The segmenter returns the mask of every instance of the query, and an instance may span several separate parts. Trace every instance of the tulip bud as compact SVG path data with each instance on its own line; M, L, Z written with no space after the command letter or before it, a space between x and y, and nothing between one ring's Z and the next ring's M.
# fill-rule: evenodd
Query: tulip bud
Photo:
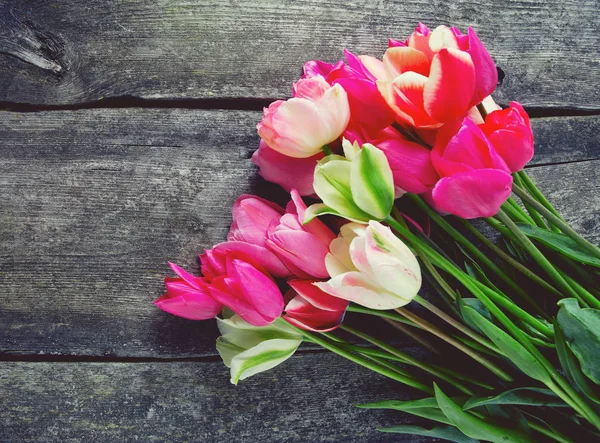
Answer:
M272 221L280 218L283 213L283 209L276 204L256 196L244 194L237 199L234 204L232 209L233 221L227 240L232 241L240 241L261 246L265 246L265 238L268 228Z
M361 150L356 143L354 145L345 140L343 144L345 156L329 155L319 162L316 169L313 183L315 191L324 203L313 205L306 210L304 223L310 222L314 217L324 214L330 214L337 215L352 221L365 223L373 219L382 220L389 216L393 205L395 191L392 172L384 153L373 145L365 144Z
M313 77L299 80L294 86L294 97L286 101L276 101L264 110L264 117L257 127L259 135L271 149L290 157L299 158L306 158L320 153L323 146L334 141L341 135L348 124L350 117L350 111L347 94L341 85L330 86L321 75Z
M288 282L292 289L286 294L286 299L291 300L286 304L284 319L291 324L305 330L324 332L330 331L335 329L342 323L346 309L349 303L345 300L329 295L314 285L316 281L312 280L290 280Z
M223 305L211 297L208 287L208 283L204 278L191 275L175 264L169 262L169 265L180 278L165 278L165 284L167 288L167 293L154 302L157 307L164 311L174 315L193 320L203 320L213 318L221 311Z
M219 329L222 335L217 339L216 347L226 366L230 368L231 383L237 385L238 382L258 373L271 369L292 356L302 341L302 336L283 322L277 322L267 326L257 327L245 322L239 315L226 319L217 319Z
M327 268L332 278L326 282L315 283L315 285L328 294L347 300L372 309L385 310L397 308L406 305L416 296L421 285L421 273L416 257L404 243L392 233L390 229L375 221L370 221L367 227L352 222L343 226L337 239L331 243L330 252L326 259Z

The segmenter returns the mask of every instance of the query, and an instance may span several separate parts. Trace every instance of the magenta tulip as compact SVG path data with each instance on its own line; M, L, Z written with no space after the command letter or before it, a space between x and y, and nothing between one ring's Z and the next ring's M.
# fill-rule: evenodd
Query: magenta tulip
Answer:
M284 155L268 147L264 140L261 140L259 148L252 156L252 162L259 167L259 174L267 181L280 185L286 192L290 192L293 188L297 189L298 193L303 196L309 196L314 194L313 183L313 177L315 168L317 164L325 155L321 152L311 157L303 158L295 158Z
M325 278L329 276L325 264L325 257L328 252L331 241L336 238L334 233L317 218L306 224L303 224L304 216L307 207L295 189L291 193L292 200L288 203L285 214L276 222L271 224L267 236L266 243L269 249L274 252L294 275L301 278Z
M244 320L254 326L264 326L271 323L280 316L283 310L283 297L277 285L266 272L245 261L230 256L226 257L225 274L217 277L212 280L209 286L210 295L216 300L236 313Z
M432 164L441 178L432 190L431 197L434 207L439 211L453 214L466 219L481 217L488 217L496 214L504 201L511 195L512 178L508 166L492 145L481 129L470 118L465 118L462 123L446 124L438 133L436 144L431 153Z
M486 116L485 123L479 126L489 139L495 149L504 160L512 172L520 171L531 159L534 153L534 139L528 115L521 105L517 102L511 102L509 108L502 110L493 111Z
M312 283L316 282L312 280L294 280L287 281L291 287L285 297L289 300L285 307L285 313L283 317L286 321L295 326L305 330L323 332L331 331L337 328L342 322L349 302L340 298L329 295L321 290Z
M390 40L390 48L386 51L383 60L386 76L377 81L380 92L394 111L399 122L420 128L437 127L444 123L464 117L468 109L479 103L494 90L497 83L497 72L493 61L474 31L470 27L467 35L461 34L457 29L440 26L431 32L426 26L420 24L415 31L405 43Z
M168 277L164 279L167 290L165 294L153 303L162 310L177 316L193 320L203 320L214 318L222 309L223 305L211 297L207 281L201 277L193 276L175 264L169 263L174 272L180 277L178 278L172 278Z
M350 119L350 111L346 91L339 85L330 86L321 75L308 78L300 79L294 86L294 97L286 101L280 100L272 103L269 107L264 109L264 115L262 121L257 125L258 133L270 148L286 156L297 158L304 158L311 157L319 153L323 146L336 140L342 134Z
M226 273L226 266L227 258L234 258L243 260L263 269L271 275L275 277L288 277L292 275L290 271L282 261L272 252L264 246L238 241L228 241L215 245L212 249L206 250L200 255L201 267L202 273L208 281L212 281L213 279Z

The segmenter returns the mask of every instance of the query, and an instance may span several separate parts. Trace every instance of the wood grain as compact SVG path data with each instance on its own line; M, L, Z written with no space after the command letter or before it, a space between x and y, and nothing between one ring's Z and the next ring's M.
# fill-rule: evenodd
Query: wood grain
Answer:
M102 0L90 4L76 0L36 1L0 0L0 101L53 105L82 103L120 96L148 98L260 98L289 96L291 83L299 77L302 63L312 59L338 61L343 49L380 56L385 49L388 37L406 39L419 20L433 27L442 24L454 25L465 31L468 25L475 28L505 75L496 95L502 103L517 99L528 106L588 109L600 109L600 93L593 80L600 76L598 3L594 0L486 0L470 1L438 0L427 2L420 0L384 1L354 0L346 3L323 0L242 2L237 0Z
M214 342L217 334L213 322L193 322L162 313L150 303L163 293L162 277L169 274L168 259L196 273L198 268L197 253L225 239L231 219L230 210L233 200L246 191L285 201L285 195L275 186L261 181L249 159L258 142L253 125L261 118L259 112L161 109L98 109L90 110L32 113L0 112L0 193L3 197L0 212L0 350L5 354L52 354L85 356L177 358L215 355ZM597 240L600 233L599 220L598 161L584 161L599 157L599 117L534 119L538 145L536 162L540 164L561 159L580 163L532 168L532 174L576 228Z
M4 442L159 441L248 442L376 442L409 441L415 443L436 440L379 433L375 428L403 424L425 424L422 420L397 412L357 409L353 404L390 399L416 398L415 390L401 386L332 354L297 355L278 367L233 386L229 382L228 370L220 362L184 363L3 363L0 367L0 426Z

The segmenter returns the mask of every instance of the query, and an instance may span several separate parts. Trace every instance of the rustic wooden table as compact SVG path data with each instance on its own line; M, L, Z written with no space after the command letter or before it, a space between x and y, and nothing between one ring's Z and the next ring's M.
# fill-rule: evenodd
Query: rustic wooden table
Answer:
M196 254L227 236L232 202L241 192L279 193L259 179L249 159L259 140L254 129L263 107L275 98L287 97L304 61L312 59L338 60L344 46L356 53L382 54L388 37L406 37L419 20L433 27L442 23L476 28L504 75L495 97L502 105L513 99L522 102L533 116L537 152L529 172L573 225L596 243L600 238L600 55L600 3L596 0L437 0L373 1L105 0L93 2L74 0L0 0L0 345L0 441L212 441L237 442L282 441L430 441L378 433L374 428L413 421L403 414L358 410L352 404L390 398L406 398L414 394L332 355L305 348L282 366L234 386L215 351L215 322L193 322L167 315L151 304L163 291L162 277L169 273L167 259L197 270ZM420 352L407 340L398 338L399 345Z

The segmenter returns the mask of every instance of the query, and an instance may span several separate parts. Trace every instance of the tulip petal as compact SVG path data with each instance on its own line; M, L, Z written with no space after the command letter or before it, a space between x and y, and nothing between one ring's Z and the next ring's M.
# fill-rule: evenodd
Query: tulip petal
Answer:
M297 190L300 195L304 196L313 195L315 192L313 188L313 181L314 171L318 161L325 156L322 152L310 157L304 158L293 158L280 153L268 147L268 145L262 139L259 148L252 156L252 162L259 167L259 173L265 180L280 185L285 191L290 192L293 188Z
M331 311L336 311L345 310L348 305L347 301L331 296L324 292L314 285L315 280L305 280L293 279L288 281L288 283L301 297L320 310Z
M248 243L236 241L230 241L217 244L213 248L213 254L220 254L224 262L226 256L230 256L243 259L258 267L263 269L268 273L276 277L287 277L291 275L290 271L277 256L265 247L255 245ZM222 269L225 270L224 263Z
M432 197L436 206L443 211L453 214L465 219L469 219L481 217L490 217L496 214L502 204L511 194L512 177L509 173L495 169L481 169L468 172L458 173L452 176L441 179L433 189Z
M394 187L393 176L385 154L374 146L369 144L365 144L355 160L351 162L351 178L350 182L353 200L359 208L373 217L381 220L385 218L390 214L394 200Z
M319 220L314 220L311 222L303 225L303 229L316 237L327 247L336 236L324 223ZM307 207L297 191L292 188L291 195L292 201L295 206L298 221L302 223L305 218L305 214Z
M318 278L326 278L329 276L325 265L325 257L328 252L328 247L324 244L315 236L308 232L292 230L283 230L272 232L266 242L271 251L275 252L288 268L294 267L302 270L301 277L310 276Z
M283 209L274 203L256 196L244 194L235 201L232 209L233 219L234 220L227 238L230 241L242 241L260 246L264 246L264 240L268 227L274 219L279 219L284 212Z
M414 48L408 47L393 47L387 49L383 57L383 64L388 78L392 79L403 73L411 71L426 76L429 74L430 61L426 54Z
M411 125L418 127L422 127L439 126L439 122L434 119L426 112L424 104L424 93L425 87L428 81L427 77L414 72L407 72L396 77L390 85L386 96L380 87L380 92L387 98L388 104L396 111L397 116Z
M472 58L476 74L475 87L475 93L471 103L473 107L482 101L494 91L498 82L498 71L489 53L480 40L473 28L468 27L469 48L467 51Z
M169 265L176 274L187 283L191 286L198 289L202 289L201 279L190 274L180 267L174 263L168 262Z
M394 309L406 305L410 300L403 299L392 293L386 291L379 287L374 285L359 272L349 272L337 276L325 282L318 282L314 284L325 292L333 296L347 300L372 309L383 310Z
M165 295L156 300L154 303L157 307L164 311L177 316L192 320L206 320L216 317L222 309L223 305L215 300L207 294L202 294L198 292L187 292L175 297L170 297Z
M475 71L472 59L466 52L450 48L442 48L434 57L431 64L430 73L423 90L424 107L430 117L439 122L448 122L463 116L469 108L474 93L475 77Z

